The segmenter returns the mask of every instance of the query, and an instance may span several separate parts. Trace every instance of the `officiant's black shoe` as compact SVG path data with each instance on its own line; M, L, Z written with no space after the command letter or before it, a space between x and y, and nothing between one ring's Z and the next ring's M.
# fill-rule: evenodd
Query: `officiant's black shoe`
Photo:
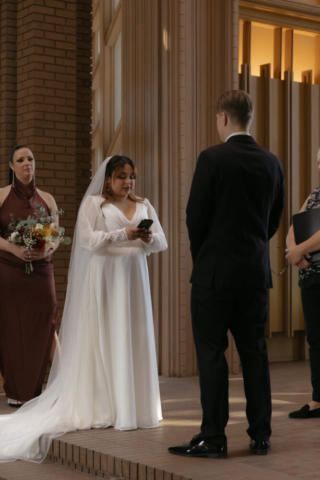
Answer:
M299 410L289 413L289 418L301 419L314 418L320 418L320 408L310 410L310 406L307 404L304 406Z
M227 445L224 444L220 445L216 445L208 442L200 437L200 435L195 435L190 442L175 446L170 446L168 449L169 452L173 454L189 457L204 457L216 459L223 459L227 458Z
M251 440L250 447L253 453L257 455L268 455L271 449L270 445L268 441L256 441L252 439Z

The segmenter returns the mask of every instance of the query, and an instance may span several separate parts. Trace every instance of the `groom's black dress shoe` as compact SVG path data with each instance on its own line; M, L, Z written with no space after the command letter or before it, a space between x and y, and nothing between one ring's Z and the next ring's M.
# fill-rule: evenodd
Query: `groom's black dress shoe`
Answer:
M314 409L315 410L310 410L310 406L307 404L304 406L299 410L289 413L289 417L292 418L300 419L313 418L319 418L320 416L320 408Z
M227 445L216 445L208 442L200 437L200 435L195 435L190 442L175 446L168 447L168 451L173 454L185 456L190 457L204 457L218 459L222 459L227 458Z
M250 447L253 453L257 455L268 455L270 451L271 448L269 442L267 441L256 441L252 439L251 440Z

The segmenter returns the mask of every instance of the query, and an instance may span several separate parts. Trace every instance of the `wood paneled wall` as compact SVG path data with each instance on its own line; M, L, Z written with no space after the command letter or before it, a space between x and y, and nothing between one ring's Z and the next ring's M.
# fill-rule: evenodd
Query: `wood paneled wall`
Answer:
M284 253L276 247L285 247L285 238L293 213L298 211L303 201L319 181L316 165L316 153L319 143L319 85L292 82L292 44L289 31L286 38L288 71L284 80L280 80L281 48L275 52L274 72L269 65L262 65L259 78L250 74L250 37L248 41L240 78L238 73L239 11L245 12L248 21L267 15L269 23L278 18L278 37L281 37L281 22L293 29L302 21L304 28L315 28L320 25L319 7L285 0L165 0L122 0L123 26L123 84L122 151L134 159L139 169L138 192L149 198L156 208L168 239L169 250L150 259L150 267L157 347L160 374L181 376L192 375L197 372L191 327L189 279L192 267L185 221L185 210L197 157L202 150L220 142L216 129L215 103L220 94L231 88L242 88L250 93L255 105L255 117L251 133L261 145L275 153L284 163L287 180L287 198L285 214L279 231L270 244L271 263L274 271L280 271L285 263ZM297 270L291 269L283 276L274 278L274 288L270 293L270 312L267 334L273 360L300 358L304 327L297 283ZM227 355L230 371L237 372L239 365L238 356L231 337ZM305 74L306 82L310 81L310 74ZM291 353L298 348L299 353Z
M302 72L301 82L293 82L294 51L295 45L292 28L286 31L284 37L284 80L281 80L281 44L282 36L281 27L275 28L274 63L273 73L270 64L260 66L260 77L251 76L250 59L250 47L252 40L250 34L251 24L248 17L257 14L256 10L240 7L240 13L245 22L243 34L243 63L238 84L251 95L255 108L255 117L250 131L260 144L277 155L283 163L286 176L286 205L280 228L270 243L270 256L272 269L279 273L286 264L284 253L279 248L285 248L287 232L292 221L292 215L298 212L305 200L319 184L319 175L316 162L320 141L319 112L320 85L312 84L315 71ZM281 277L273 275L274 288L269 293L269 320L267 330L268 342L271 352L270 357L271 361L301 359L306 357L304 332L305 328L298 284L298 269L290 267ZM311 23L305 27L320 32L320 7L311 7L309 13ZM307 6L296 3L290 7L298 11L291 11L294 17L301 9L307 12ZM260 21L269 21L261 13ZM246 4L262 4L249 0ZM315 62L315 70L319 68ZM278 351L286 349L286 353ZM281 14L278 21L282 19Z
M149 198L157 209L168 239L169 250L151 259L151 278L156 335L160 372L165 375L183 376L196 374L196 362L192 336L190 312L190 287L189 280L192 266L185 220L185 211L195 165L199 152L217 142L215 107L216 100L225 90L238 87L238 0L213 1L209 0L122 0L123 16L123 136L122 151L135 160L140 171L137 186L139 193ZM229 362L235 370L238 365L237 355L230 338Z

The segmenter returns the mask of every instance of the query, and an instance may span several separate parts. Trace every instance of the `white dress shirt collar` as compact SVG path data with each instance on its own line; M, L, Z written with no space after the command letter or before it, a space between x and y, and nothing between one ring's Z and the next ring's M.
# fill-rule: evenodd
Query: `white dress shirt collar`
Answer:
M239 135L246 135L250 136L252 135L248 132L244 132L242 131L240 132L236 132L231 134L226 138L225 142L227 142L231 137Z

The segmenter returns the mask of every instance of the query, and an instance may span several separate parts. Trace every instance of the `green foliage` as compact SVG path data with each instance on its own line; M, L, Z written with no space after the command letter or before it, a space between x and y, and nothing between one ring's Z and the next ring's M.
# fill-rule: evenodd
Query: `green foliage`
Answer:
M71 239L69 237L65 237L63 238L61 243L64 245L70 245L71 243Z

